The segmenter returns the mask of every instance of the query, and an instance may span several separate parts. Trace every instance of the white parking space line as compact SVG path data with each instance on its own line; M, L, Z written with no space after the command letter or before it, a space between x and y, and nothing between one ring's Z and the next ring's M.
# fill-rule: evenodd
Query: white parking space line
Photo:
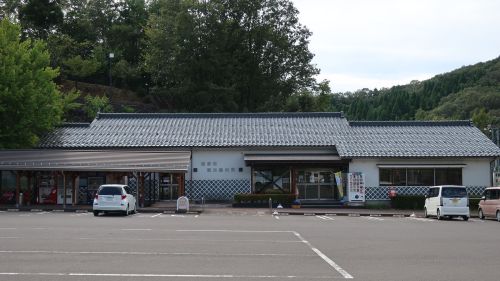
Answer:
M87 216L91 213L79 213L75 214L73 214L70 216L76 217Z
M158 217L162 215L162 213L160 213L150 216L152 218Z
M280 219L279 216L274 216L275 219L279 220Z
M469 219L470 221L475 222L480 222L484 223L485 221L486 220L474 219Z
M293 233L293 231L270 231L250 230L238 230L218 229L208 229L194 230L190 229L188 230L174 230L177 232L218 232L237 233Z
M425 218L409 217L406 219L412 220L424 222L435 222L436 220Z
M245 240L239 239L235 240L223 239L196 239L174 238L106 238L80 237L79 240L95 240L102 241L106 240L119 241L191 241L214 242L240 242L242 243L247 242L268 243L272 243L276 244L278 243L291 244L295 244L302 243L302 241L292 240L254 240L256 239L249 240Z
M262 257L266 256L275 257L313 257L316 255L308 254L283 254L275 253L277 254L269 253L262 254L248 253L217 253L195 252L131 252L109 251L58 251L36 250L17 251L13 250L0 250L0 253L9 254L42 254L46 255L50 254L61 255L74 255L72 254L81 255L87 254L90 255L132 255L147 256L151 255L158 256L211 256L218 257L233 256L256 257Z
M382 218L370 216L365 216L361 217L369 220L378 221L384 221L384 219Z
M62 276L85 277L125 277L156 278L160 277L181 278L209 278L213 279L215 278L240 279L244 278L249 279L297 279L301 280L316 279L332 279L332 277L326 276L300 276L288 275L284 276L276 275L234 275L230 274L214 275L183 274L135 274L101 273L31 273L9 272L0 272L0 275L15 276Z
M297 232L293 231L294 235L304 243L313 251L327 263L339 273L346 279L353 279L353 276L351 275L332 260L331 259L316 248L315 248Z
M316 217L321 219L324 220L331 220L332 221L336 219L327 216L323 216L317 215Z
M306 245L329 265L339 273L346 279L351 279L354 277L351 275L318 249L314 247L297 232L295 231L266 231L244 230L230 230L221 229L217 230L175 230L181 232L216 232L239 233L291 233L295 235L300 241Z
M50 212L44 211L42 212L38 212L35 214L39 215L50 214Z

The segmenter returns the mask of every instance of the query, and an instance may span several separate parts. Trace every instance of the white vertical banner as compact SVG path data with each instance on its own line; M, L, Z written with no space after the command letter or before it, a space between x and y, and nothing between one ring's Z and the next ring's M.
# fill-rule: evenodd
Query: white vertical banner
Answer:
M365 202L365 178L363 173L359 172L354 172L352 173L348 173L347 176L347 187L349 202Z

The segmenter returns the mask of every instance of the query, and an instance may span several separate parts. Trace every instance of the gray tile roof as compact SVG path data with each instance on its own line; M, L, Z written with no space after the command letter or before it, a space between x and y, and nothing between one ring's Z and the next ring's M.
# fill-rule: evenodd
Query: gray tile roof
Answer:
M347 150L346 153L351 157L483 157L500 156L500 149L486 136L469 121L406 121L368 122L350 122L349 134L343 138L341 147Z
M53 132L41 140L40 148L66 148L70 149L97 148L169 148L212 147L335 147L341 157L347 158L356 157L483 157L500 156L500 150L482 133L467 121L425 122L420 121L410 122L348 122L341 113L249 113L219 114L215 113L199 114L137 114L107 113L101 114L90 124L70 124L59 127Z
M349 126L346 120L340 113L260 113L258 114L100 114L90 125L85 128L78 126L65 126L58 128L44 139L40 146L46 148L95 148L118 147L228 147L255 146L334 146L336 132Z

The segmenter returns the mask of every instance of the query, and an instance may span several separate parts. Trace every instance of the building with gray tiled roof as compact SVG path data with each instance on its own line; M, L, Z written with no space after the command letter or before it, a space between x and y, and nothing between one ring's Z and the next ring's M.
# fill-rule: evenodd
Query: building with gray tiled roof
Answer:
M35 170L39 175L55 171L70 171L77 175L75 186L91 189L91 180L99 183L120 180L139 185L138 175L149 177L150 182L141 198L152 200L173 199L181 193L193 198L200 198L230 200L235 193L292 193L304 200L342 200L387 199L387 188L394 187L402 194L423 194L430 185L445 184L467 185L472 193L478 193L491 183L490 162L500 156L500 149L469 121L392 121L386 122L348 121L342 113L263 113L135 114L109 113L99 114L92 123L64 124L42 138L37 151L0 152L0 169L15 171ZM83 202L84 192L74 191L73 202ZM120 175L113 179L108 174Z

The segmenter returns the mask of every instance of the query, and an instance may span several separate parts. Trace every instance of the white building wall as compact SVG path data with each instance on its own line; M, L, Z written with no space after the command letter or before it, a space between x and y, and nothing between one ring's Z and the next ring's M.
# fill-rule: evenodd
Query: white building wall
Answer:
M218 150L216 151L193 151L192 156L192 164L191 171L186 175L186 179L199 180L227 180L250 179L251 171L251 167L246 167L243 156L243 152L237 151L230 151ZM197 172L194 172L194 168L196 168Z
M489 186L491 177L490 172L490 159L484 158L456 159L437 159L424 158L420 159L353 159L349 166L349 172L363 172L365 175L366 186L379 186L379 169L377 165L382 164L386 165L391 164L398 165L402 164L409 165L434 165L439 164L444 165L448 164L453 165L458 165L463 164L464 166L462 171L463 185L468 186Z

